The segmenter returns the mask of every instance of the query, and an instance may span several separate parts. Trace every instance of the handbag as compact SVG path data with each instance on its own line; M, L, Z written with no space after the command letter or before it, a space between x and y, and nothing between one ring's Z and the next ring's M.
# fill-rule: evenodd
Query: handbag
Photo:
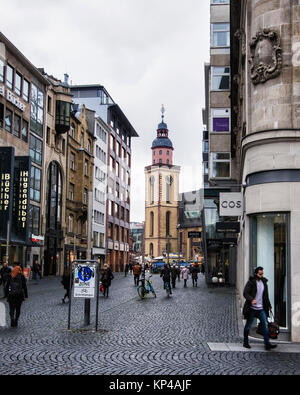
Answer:
M272 339L277 339L280 332L280 330L279 326L276 321L275 322L274 316L272 311L270 311L272 317L272 321L268 321L268 329L269 337ZM263 332L261 323L259 323L256 330L256 333L262 335L263 337Z

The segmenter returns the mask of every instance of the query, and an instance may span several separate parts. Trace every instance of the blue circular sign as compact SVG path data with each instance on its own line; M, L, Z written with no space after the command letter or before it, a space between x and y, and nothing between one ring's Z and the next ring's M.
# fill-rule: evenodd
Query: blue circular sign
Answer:
M87 266L83 267L79 267L78 272L79 279L84 282L86 282L90 280L93 276L93 271Z

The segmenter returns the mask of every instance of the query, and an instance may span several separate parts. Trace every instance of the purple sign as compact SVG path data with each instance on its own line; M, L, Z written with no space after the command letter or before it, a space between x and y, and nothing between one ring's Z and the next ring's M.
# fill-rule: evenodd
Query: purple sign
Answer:
M216 132L229 132L229 118L227 117L225 118L214 118L213 121L213 131Z

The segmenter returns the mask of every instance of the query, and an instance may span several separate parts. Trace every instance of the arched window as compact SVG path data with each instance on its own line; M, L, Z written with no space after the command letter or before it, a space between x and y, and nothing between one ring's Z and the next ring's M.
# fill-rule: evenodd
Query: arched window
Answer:
M154 255L154 248L153 243L150 243L150 256L153 257Z
M153 236L154 234L154 214L151 210L150 215L150 236Z
M166 236L169 236L170 234L170 225L171 213L168 211L166 214Z
M153 176L151 177L150 178L150 199L152 205L154 202L154 183L155 181Z
M173 182L173 178L171 176L167 176L166 179L166 202L169 203L170 203L171 199L171 186Z

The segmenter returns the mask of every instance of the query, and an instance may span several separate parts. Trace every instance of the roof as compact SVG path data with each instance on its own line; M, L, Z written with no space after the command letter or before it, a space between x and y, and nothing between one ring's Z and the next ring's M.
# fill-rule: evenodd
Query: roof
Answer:
M153 141L152 145L152 149L156 148L163 147L174 149L173 146L173 145L170 139L166 137L162 137L164 138L157 138Z

